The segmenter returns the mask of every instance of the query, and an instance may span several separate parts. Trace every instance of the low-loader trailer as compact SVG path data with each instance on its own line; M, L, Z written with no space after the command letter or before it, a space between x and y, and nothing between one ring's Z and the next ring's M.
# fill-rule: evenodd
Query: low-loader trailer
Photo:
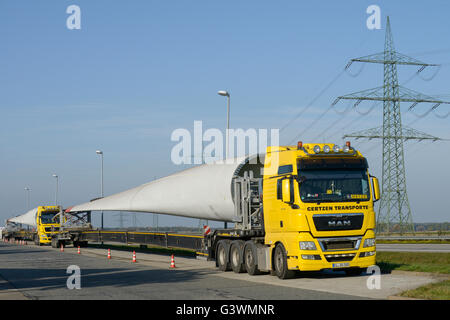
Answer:
M189 247L215 261L218 268L223 271L246 272L252 275L262 272L269 272L283 279L291 277L297 271L316 271L326 269L343 270L350 274L358 274L375 263L375 223L374 202L380 198L378 179L369 175L367 159L348 142L343 146L332 144L304 144L299 141L297 146L268 147L265 156L249 157L234 163L223 162L198 166L120 193L70 208L66 211L73 213L88 212L98 210L114 210L161 213L203 219L234 222L233 228L218 229L202 237L152 233L97 231L77 232L77 241L113 241L131 243L156 244L172 243L173 247Z

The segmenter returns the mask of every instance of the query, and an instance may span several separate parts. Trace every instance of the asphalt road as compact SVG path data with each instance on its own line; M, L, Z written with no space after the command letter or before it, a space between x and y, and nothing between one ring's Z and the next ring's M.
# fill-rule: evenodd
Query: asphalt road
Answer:
M367 284L370 275L348 277L340 273L309 273L303 274L294 279L284 281L269 275L252 276L230 272L220 272L215 269L213 262L203 261L191 258L176 257L176 269L170 269L170 256L164 255L137 253L137 263L131 263L131 253L126 251L112 251L112 260L107 260L105 249L83 248L81 254L77 254L75 248L66 248L64 252L48 247L26 246L0 242L0 299L54 299L73 300L84 299L88 300L109 299L170 299L179 300L192 299L196 300L255 299L261 300L272 299L294 300L309 299L385 299L401 291L436 281L432 276L415 276L400 274L381 275L381 289L368 289ZM67 268L72 265L78 266L80 270L80 281L81 289L68 289L67 282L71 274L66 273Z

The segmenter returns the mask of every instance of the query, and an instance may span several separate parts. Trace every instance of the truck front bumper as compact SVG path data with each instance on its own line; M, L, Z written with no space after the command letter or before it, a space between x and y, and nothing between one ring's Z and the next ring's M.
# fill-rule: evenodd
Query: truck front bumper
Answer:
M376 249L375 245L369 247L364 247L365 239L374 239L375 237L373 230L368 230L364 235L360 236L324 238L315 238L309 233L299 233L297 244L298 242L297 250L289 250L288 259L288 269L292 270L311 271L318 271L324 269L359 268L366 268L375 264L376 258ZM315 250L300 250L300 241L305 242L314 242Z
M51 242L51 236L42 236L41 234L40 239L40 243L43 244L50 244Z

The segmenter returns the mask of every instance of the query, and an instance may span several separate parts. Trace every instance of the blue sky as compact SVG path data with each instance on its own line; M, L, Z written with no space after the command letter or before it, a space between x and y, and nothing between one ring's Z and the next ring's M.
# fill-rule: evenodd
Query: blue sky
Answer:
M412 2L408 1L226 1L153 1L49 0L35 1L5 0L0 3L0 36L3 45L0 51L0 118L0 196L2 220L26 211L25 187L31 187L31 206L53 202L55 183L52 173L60 175L60 200L65 207L99 196L100 161L94 150L101 149L105 154L105 195L116 193L182 169L170 162L170 152L175 143L170 140L171 132L179 127L192 130L194 120L202 120L205 128L224 128L226 124L226 100L216 94L218 90L229 90L231 94L231 128L281 128L306 107L310 106L301 117L281 132L281 143L288 143L323 113L337 96L382 85L383 75L382 65L353 65L350 71L355 77L342 71L349 59L383 51L385 19L390 14L396 50L426 62L443 64L431 82L414 76L415 67L399 67L399 82L417 91L450 99L449 3L445 1ZM421 143L408 142L405 146L408 191L415 222L448 221L449 212L444 200L450 175L446 160L450 155L449 142ZM306 142L322 141L343 143L342 134L379 126L382 122L381 105L365 117L358 115L372 106L364 103L344 115L329 111L300 138ZM432 113L422 119L408 111L408 105L402 105L404 124L439 137L450 138L449 118L441 119ZM381 145L379 141L352 141L354 146L367 154L372 173L381 178ZM81 30L66 29L66 8L73 3L81 7ZM374 3L381 8L382 30L368 30L366 8ZM161 216L159 225L184 224L197 225L195 220ZM138 214L141 224L152 224L151 215ZM118 225L114 213L106 217L106 226ZM450 107L442 104L437 111L438 115L446 115ZM429 106L419 106L415 108L417 115L427 111ZM425 70L423 77L433 77L433 70ZM347 105L339 103L338 110L344 110ZM316 98L331 83L330 87Z

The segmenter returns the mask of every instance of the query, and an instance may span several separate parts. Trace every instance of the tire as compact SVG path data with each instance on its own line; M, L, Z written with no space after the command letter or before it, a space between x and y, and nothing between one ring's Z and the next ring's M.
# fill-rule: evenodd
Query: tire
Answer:
M40 243L39 236L38 235L34 235L34 241L35 245L40 246L41 244Z
M228 248L229 248L228 243L224 240L220 240L217 245L216 254L216 259L217 267L222 271L229 271L230 269L229 259Z
M260 274L260 272L257 265L257 253L255 244L251 241L247 241L244 248L244 262L245 268L248 274L251 275L256 275Z
M275 273L279 279L288 279L294 277L295 273L296 272L292 270L288 270L287 261L287 256L286 251L284 247L280 242L275 248L273 256L273 266Z
M232 270L236 273L241 273L245 272L245 269L243 261L243 251L244 245L243 241L234 241L231 243L230 252L230 258L229 256L230 263Z

